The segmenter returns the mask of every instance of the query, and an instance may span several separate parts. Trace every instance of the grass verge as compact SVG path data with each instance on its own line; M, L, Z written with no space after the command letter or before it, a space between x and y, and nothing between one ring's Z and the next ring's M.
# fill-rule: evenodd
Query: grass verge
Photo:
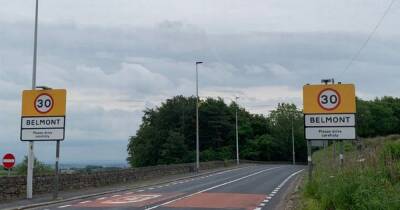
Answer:
M363 139L363 147L358 147L349 142L345 143L345 161L343 167L340 167L338 160L334 158L332 145L326 149L315 152L313 156L314 165L313 180L306 182L302 190L301 205L300 209L309 210L400 210L400 136L394 136L384 137L369 139Z

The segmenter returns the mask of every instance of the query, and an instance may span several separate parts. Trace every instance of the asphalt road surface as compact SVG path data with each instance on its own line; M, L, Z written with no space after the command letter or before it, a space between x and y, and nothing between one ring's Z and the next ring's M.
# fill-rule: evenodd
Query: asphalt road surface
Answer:
M229 170L201 176L134 190L111 194L47 206L35 209L46 210L55 209L59 210L82 209L121 209L174 210L191 209L195 210L204 209L231 209L244 209L249 210L276 209L277 204L285 197L285 190L294 179L304 168L304 166L280 165L253 165L246 167L233 169Z

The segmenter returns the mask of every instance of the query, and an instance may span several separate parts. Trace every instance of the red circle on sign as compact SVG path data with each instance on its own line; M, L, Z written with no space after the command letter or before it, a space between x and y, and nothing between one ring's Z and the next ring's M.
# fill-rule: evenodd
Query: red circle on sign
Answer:
M34 106L36 111L43 114L47 113L51 111L53 107L54 101L51 95L47 94L48 93L44 93L39 95L35 98L34 102ZM42 96L46 96L50 98L51 100L51 104L50 108L46 111L43 111L39 110L37 106L36 107L36 103L39 97L41 97Z
M331 88L326 88L319 92L317 100L320 107L325 110L330 111L336 109L341 103L341 97L339 93L335 90ZM326 91L330 91L334 92L337 96L337 101L338 101L336 105L335 106L330 108L324 107L323 103L322 105L320 99L320 98L323 92L325 92Z
M4 155L3 159L2 163L3 161L3 167L7 169L11 169L15 164L15 158L13 154L9 153L8 153Z

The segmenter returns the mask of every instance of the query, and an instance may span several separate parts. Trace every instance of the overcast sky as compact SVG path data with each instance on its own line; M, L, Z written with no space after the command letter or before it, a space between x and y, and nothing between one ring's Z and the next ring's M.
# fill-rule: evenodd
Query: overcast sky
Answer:
M400 32L400 2L395 3L371 40L354 63L345 71L346 66L368 36L389 5L390 0L308 0L304 1L282 0L121 0L40 0L37 84L67 89L67 121L66 138L61 147L61 162L125 161L127 139L135 133L141 121L142 109L154 107L167 98L180 94L187 96L195 94L195 61L204 61L199 70L200 96L221 96L229 103L235 94L240 96L239 104L255 113L267 114L278 102L292 102L302 107L302 85L309 83L319 83L321 78L334 78L338 81L355 84L358 96L367 99L385 95L399 96ZM10 152L15 153L19 161L27 151L27 143L19 141L21 92L31 87L34 19L34 0L0 0L0 103L0 155ZM35 153L38 158L47 162L54 161L55 142L35 143Z

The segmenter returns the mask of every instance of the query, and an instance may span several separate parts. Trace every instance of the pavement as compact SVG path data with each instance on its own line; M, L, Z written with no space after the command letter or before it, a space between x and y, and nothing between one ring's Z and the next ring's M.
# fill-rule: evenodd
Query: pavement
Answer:
M193 176L168 182L164 182L157 185L121 190L95 195L85 196L83 193L80 197L67 201L62 201L25 209L50 210L68 210L75 209L79 210L110 209L146 209L175 210L189 209L197 210L202 209L206 210L227 209L232 210L236 209L253 210L276 209L285 199L290 190L288 189L297 176L304 170L305 166L293 165L252 165L245 167L233 168L222 171L217 171L210 173L205 173L198 176Z

